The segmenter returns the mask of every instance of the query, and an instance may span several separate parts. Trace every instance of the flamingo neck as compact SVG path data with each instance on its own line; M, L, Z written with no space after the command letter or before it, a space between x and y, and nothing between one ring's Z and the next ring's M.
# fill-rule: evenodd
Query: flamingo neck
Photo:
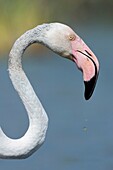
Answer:
M12 159L26 158L32 154L34 152L43 144L45 137L48 125L48 118L46 113L43 107L35 93L33 89L22 68L21 59L22 61L22 56L26 48L30 45L36 42L42 43L40 42L42 42L40 34L41 32L41 28L40 26L28 31L21 36L14 44L10 53L9 58L8 69L10 77L10 78L15 89L18 93L25 107L28 114L29 120L29 127L27 131L22 138L16 139L12 139L8 137L3 133L2 129L0 129L0 142L1 140L0 149L0 158L14 158Z

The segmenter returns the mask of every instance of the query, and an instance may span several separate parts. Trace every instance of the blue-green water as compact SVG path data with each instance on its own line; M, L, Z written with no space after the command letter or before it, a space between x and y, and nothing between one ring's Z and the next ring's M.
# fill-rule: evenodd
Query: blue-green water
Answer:
M0 170L32 170L53 170L96 170L113 170L113 76L112 72L113 68L113 33L112 28L108 25L104 26L96 25L87 25L87 27L81 26L77 27L77 32L91 48L97 56L100 62L100 74L95 91L92 97L89 101L85 101L84 96L83 98L84 87L82 79L82 75L80 72L72 62L59 57L55 54L47 50L45 57L41 56L40 58L32 56L25 57L23 61L24 69L28 76L36 92L40 98L49 116L49 126L45 143L38 151L26 160L0 160ZM5 60L0 62L0 106L1 110L0 115L0 124L8 136L15 138L21 137L28 127L28 120L26 112L22 104L9 79L7 69L7 61Z

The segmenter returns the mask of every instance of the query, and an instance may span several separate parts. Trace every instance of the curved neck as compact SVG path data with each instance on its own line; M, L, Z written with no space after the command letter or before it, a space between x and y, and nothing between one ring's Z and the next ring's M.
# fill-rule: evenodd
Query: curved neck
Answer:
M41 43L41 39L40 34L41 30L40 28L38 32L38 27L28 31L24 34L16 41L11 50L9 57L8 69L11 80L13 85L15 89L18 93L28 113L29 121L29 126L28 130L22 138L18 139L13 139L9 138L5 135L1 129L0 130L0 141L2 138L2 145L0 145L0 157L3 158L15 158L13 159L20 158L25 158L29 156L36 150L41 146L44 141L47 128L48 124L48 118L44 109L41 104L32 87L23 70L21 62L22 56L26 48L31 44L37 42Z
M41 43L43 39L42 38L40 35L41 31L42 30L38 29L38 27L35 28L30 30L26 32L20 37L17 39L12 48L9 55L9 63L8 67L10 68L13 67L18 68L22 67L21 61L22 57L23 54L27 47L34 43Z

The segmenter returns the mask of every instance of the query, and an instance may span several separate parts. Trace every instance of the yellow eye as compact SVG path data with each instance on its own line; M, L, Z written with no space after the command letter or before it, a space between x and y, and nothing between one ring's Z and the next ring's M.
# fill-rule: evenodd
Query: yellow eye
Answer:
M70 41L74 41L76 39L75 35L70 35L69 38Z

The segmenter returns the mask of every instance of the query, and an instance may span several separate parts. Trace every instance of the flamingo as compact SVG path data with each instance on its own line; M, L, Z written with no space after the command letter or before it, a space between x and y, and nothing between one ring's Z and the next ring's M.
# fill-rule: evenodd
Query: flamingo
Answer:
M79 36L68 26L64 24L58 23L46 23L48 24L43 24L36 27L26 32L16 40L11 50L9 55L8 68L10 78L15 89L18 93L25 107L28 114L29 120L29 126L27 131L21 138L17 139L13 139L6 136L0 126L0 158L5 159L23 159L28 157L34 153L44 143L47 129L48 125L48 117L40 101L36 95L24 71L23 70L21 61L24 52L27 47L34 43L40 43L46 46L56 53L60 55L65 58L67 58L76 63L77 67L83 72L83 78L85 86L85 91L84 95L86 100L90 98L94 90L98 75L99 71L99 63L95 55Z

